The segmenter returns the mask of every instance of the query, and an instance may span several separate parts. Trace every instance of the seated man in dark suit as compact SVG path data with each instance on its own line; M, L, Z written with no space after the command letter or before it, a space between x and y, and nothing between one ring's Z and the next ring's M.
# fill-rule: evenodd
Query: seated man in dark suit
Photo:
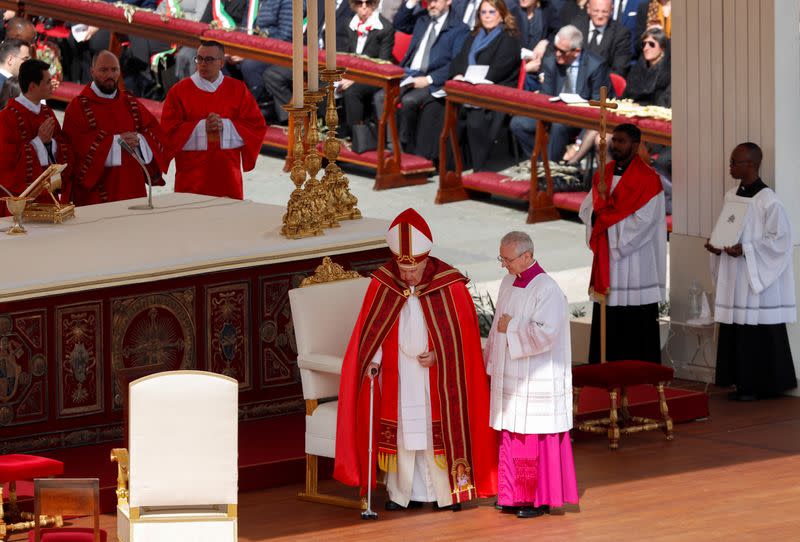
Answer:
M641 4L643 11L647 9L647 0L614 0L612 18L617 22L624 26L630 32L631 46L631 53L635 58L637 54L638 43L641 38L641 33L637 33L637 17Z
M438 157L438 134L429 126L441 126L444 109L443 97L433 97L442 87L449 76L450 62L460 51L469 33L468 27L450 12L451 0L428 0L427 11L417 4L417 0L410 0L395 14L394 25L396 30L412 34L410 45L401 63L408 77L401 84L401 107L397 113L400 139L403 151L434 159Z
M578 94L585 99L599 99L600 87L605 86L610 87L609 68L604 61L592 54L582 50L583 38L582 32L570 24L558 31L554 41L554 49L548 51L542 61L543 80L541 93L557 97L561 93L571 93ZM580 128L554 123L550 127L548 154L549 160L560 161L570 140L580 132ZM513 116L510 127L521 147L528 156L532 153L537 120L521 116Z
M587 7L587 11L576 16L571 23L581 31L585 39L584 50L599 57L607 63L612 72L625 77L628 71L632 56L630 31L620 23L611 19L613 0L590 0Z

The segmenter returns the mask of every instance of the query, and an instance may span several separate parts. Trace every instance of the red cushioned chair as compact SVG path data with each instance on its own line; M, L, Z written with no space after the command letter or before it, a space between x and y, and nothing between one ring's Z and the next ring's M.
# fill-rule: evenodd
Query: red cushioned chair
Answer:
M617 449L619 445L620 435L624 433L634 433L662 428L668 441L673 439L673 423L668 413L668 408L664 391L666 382L672 380L674 372L671 368L648 362L627 360L573 367L573 415L577 418L580 392L583 387L592 387L606 389L609 393L611 403L608 417L586 420L580 423L576 421L574 425L578 430L595 433L607 433L610 449ZM627 388L635 385L654 385L658 391L660 408L663 420L659 420L631 415L628 411ZM620 393L622 400L620 421L617 402Z
M44 457L24 454L9 454L0 456L0 484L7 482L9 486L8 504L9 508L6 518L8 523L4 521L2 485L0 485L0 538L5 537L7 533L34 528L30 521L35 515L20 512L17 506L16 489L16 480L28 480L40 477L49 477L63 474L63 462ZM21 522L27 519L27 523Z
M56 523L58 528L41 528L39 524L28 535L29 542L107 542L107 533L99 528L99 517L100 513L99 498L99 480L95 478L90 479L63 478L59 479L34 479L35 500L34 505L35 516L58 514L58 518L66 515L73 516L90 516L92 520L92 527L86 528L62 528L63 522Z
M395 62L399 64L404 57L411 42L412 35L399 31L395 31L395 37L392 55Z
M615 73L611 73L610 78L615 95L618 99L622 96L627 86L627 82L625 78Z

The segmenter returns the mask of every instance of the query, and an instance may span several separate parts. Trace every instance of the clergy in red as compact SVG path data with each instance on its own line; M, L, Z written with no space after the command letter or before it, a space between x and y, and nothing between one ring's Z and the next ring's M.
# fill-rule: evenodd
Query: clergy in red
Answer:
M0 111L0 181L4 188L16 196L20 195L51 163L67 164L68 146L59 124L52 110L41 102L51 96L49 65L39 60L31 59L22 63L19 72L19 81L22 95L10 100L6 108ZM62 174L61 202L68 202L69 196L68 170ZM46 201L52 203L49 195L45 195ZM5 207L0 212L0 216L5 216Z
M386 237L395 258L375 271L344 358L339 394L334 478L367 491L368 469L386 470L387 510L400 510L433 501L435 508L451 507L458 511L464 501L497 493L497 445L495 433L489 426L489 393L481 349L476 312L463 275L445 263L428 255L432 238L427 224L412 208L397 216ZM375 391L373 465L368 465L369 402L370 374L377 372Z
M221 71L225 61L223 44L212 41L202 41L195 58L197 70L192 76L182 80L170 89L165 102L162 117L162 126L171 143L176 166L175 191L243 199L242 170L249 171L253 169L266 132L266 124L254 98L244 83L223 75Z
M67 106L64 121L64 130L71 144L75 163L73 199L78 206L143 197L147 194L145 173L135 159L121 148L119 141L125 141L139 156L147 166L154 184L163 184L160 175L168 166L164 144L164 138L157 120L137 99L127 92L118 90L120 67L117 57L108 51L101 51L93 60L91 71L93 81Z

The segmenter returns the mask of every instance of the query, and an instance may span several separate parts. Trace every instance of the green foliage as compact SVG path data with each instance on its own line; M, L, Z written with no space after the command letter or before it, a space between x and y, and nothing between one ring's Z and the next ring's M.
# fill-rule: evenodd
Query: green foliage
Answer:
M480 335L482 337L488 337L491 328L495 313L495 305L489 294L485 292L479 292L477 288L473 282L468 282L468 289L472 297L476 309L478 320Z

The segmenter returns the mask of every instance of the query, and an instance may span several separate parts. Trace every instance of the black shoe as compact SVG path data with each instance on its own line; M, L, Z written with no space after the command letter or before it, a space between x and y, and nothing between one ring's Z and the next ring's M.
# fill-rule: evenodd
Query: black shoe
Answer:
M517 518L531 518L538 517L544 515L544 511L540 509L542 507L521 507L517 512Z
M496 502L495 500L494 505L495 509L505 513L516 513L519 509L519 507L509 506L499 505L497 500Z
M462 510L462 506L461 503L456 503L452 505L443 507L439 506L437 502L433 502L433 511L440 511L451 510L454 512L458 512Z
M403 510L421 508L423 503L416 501L409 501L408 505L409 506L405 507L391 500L386 502L385 506L385 510L390 511L398 511Z
M535 508L538 510L542 511L544 515L545 514L550 514L551 509L549 505L542 505L538 507Z

